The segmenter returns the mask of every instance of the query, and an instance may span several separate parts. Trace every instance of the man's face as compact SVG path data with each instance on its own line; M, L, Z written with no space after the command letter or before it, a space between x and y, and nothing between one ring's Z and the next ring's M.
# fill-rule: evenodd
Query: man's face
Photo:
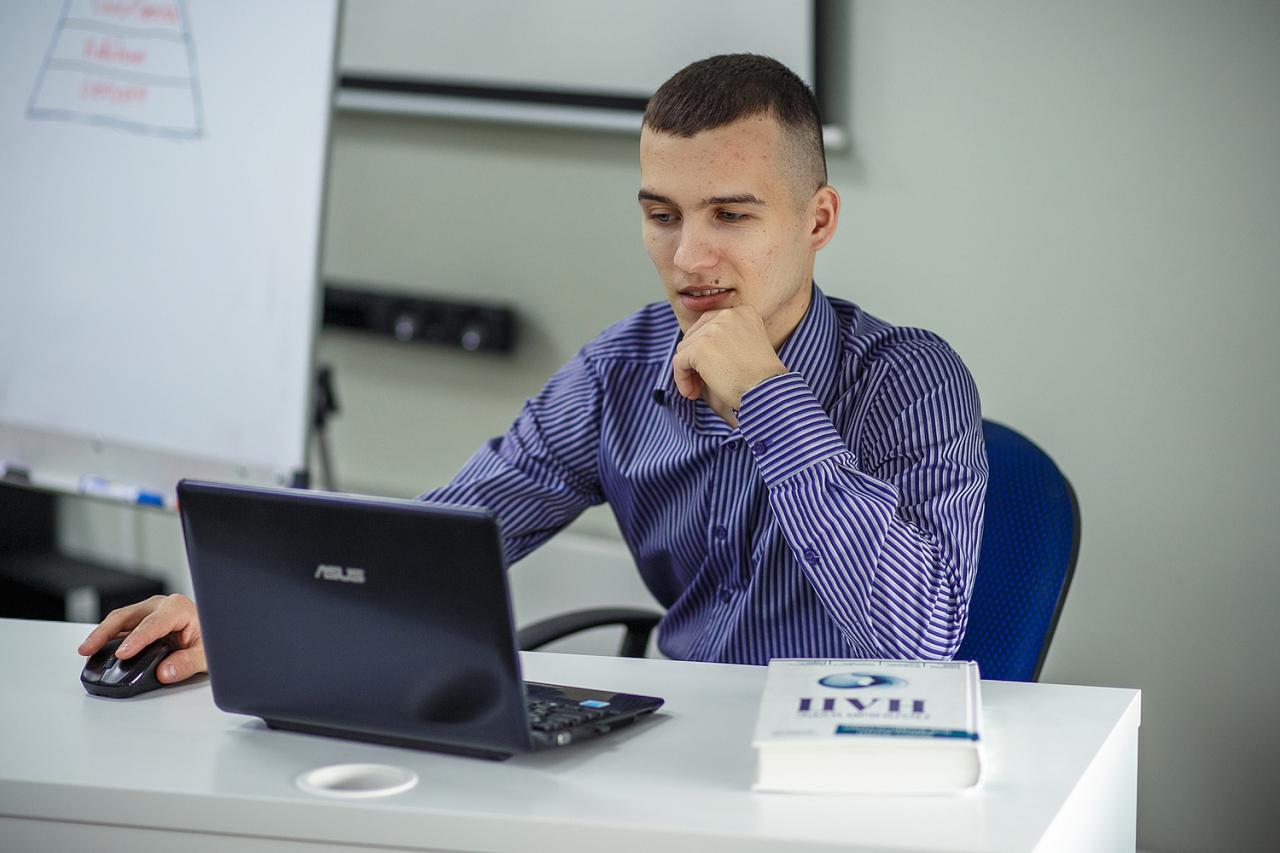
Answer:
M782 127L769 115L759 115L685 138L643 128L640 147L643 236L647 251L658 272L682 330L687 330L706 311L750 304L764 320L771 344L777 349L802 318L808 307L815 249L813 205L801 201L784 153Z

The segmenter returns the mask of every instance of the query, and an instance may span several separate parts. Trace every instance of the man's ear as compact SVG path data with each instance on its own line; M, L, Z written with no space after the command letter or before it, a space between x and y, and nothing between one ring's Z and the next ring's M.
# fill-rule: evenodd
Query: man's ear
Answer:
M840 198L838 192L828 184L819 188L810 202L810 208L812 228L809 234L809 242L811 250L816 252L825 246L835 234L838 222L840 209Z

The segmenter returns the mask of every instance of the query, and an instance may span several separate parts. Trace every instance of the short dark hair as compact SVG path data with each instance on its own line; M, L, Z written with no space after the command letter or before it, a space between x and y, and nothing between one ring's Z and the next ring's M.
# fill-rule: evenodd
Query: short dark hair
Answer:
M812 185L805 188L807 194L827 183L826 161L822 138L822 123L816 98L811 88L785 65L769 57L744 53L718 55L692 63L667 80L649 100L643 119L644 125L654 131L688 137L766 112L779 122L788 138L788 151L801 178Z

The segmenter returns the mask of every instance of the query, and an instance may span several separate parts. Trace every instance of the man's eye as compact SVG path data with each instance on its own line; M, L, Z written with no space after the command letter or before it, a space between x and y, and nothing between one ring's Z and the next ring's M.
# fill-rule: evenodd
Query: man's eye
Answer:
M673 219L673 215L670 213L653 211L649 213L649 219L654 223L662 225L669 224Z
M730 211L719 211L719 218L723 221L731 223L736 223L744 221L749 218L749 214Z

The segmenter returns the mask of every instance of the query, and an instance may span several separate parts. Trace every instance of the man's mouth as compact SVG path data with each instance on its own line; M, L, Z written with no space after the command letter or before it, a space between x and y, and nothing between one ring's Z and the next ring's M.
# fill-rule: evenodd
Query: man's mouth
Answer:
M712 310L727 308L735 292L733 288L697 286L684 288L679 291L679 300L685 309L699 313Z

